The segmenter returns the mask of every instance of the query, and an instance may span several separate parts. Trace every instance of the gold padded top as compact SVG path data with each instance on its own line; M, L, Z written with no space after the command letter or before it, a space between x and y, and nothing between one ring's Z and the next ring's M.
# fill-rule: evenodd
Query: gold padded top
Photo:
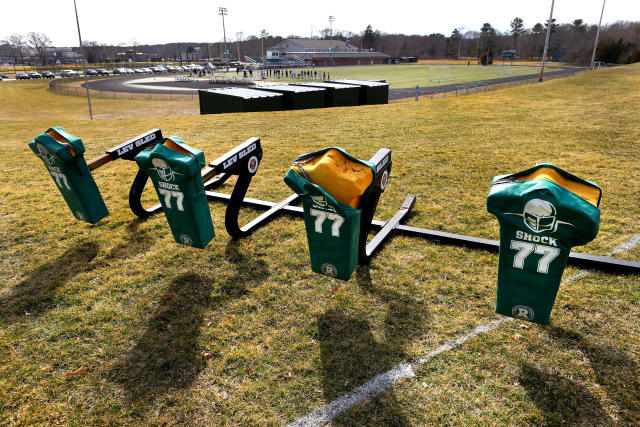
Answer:
M192 154L188 151L174 142L174 141L168 138L167 138L164 143L163 145L168 148L175 152L185 155L192 156Z
M57 141L64 144L67 144L71 154L75 157L76 153L72 146L71 145L66 138L65 138L59 133L54 129L51 129L51 130L47 132L47 134Z
M600 195L600 191L597 187L573 180L563 176L554 169L544 167L543 166L530 174L517 178L517 181L524 181L534 179L544 179L555 183L577 195L597 207Z
M311 181L322 188L340 203L358 208L360 203L360 198L373 182L374 175L370 167L360 163L355 162L346 157L342 152L336 149L329 149L324 153L313 158L300 160L299 162ZM303 177L305 176L297 165L293 165L292 169Z

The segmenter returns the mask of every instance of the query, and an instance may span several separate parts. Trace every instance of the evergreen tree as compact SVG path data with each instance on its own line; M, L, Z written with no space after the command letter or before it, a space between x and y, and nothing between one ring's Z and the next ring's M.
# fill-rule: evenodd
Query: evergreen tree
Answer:
M515 17L511 22L510 24L511 28L510 32L514 38L514 50L518 49L517 48L517 40L520 35L524 33L524 26L523 21L520 17Z

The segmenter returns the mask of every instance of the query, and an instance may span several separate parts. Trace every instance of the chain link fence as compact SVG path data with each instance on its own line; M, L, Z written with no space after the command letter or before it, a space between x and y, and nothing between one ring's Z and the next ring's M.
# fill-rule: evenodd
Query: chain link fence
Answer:
M104 90L90 89L90 96L96 98L119 99L135 99L158 100L190 100L194 101L198 99L198 94L194 92L184 94L149 92ZM84 78L67 78L63 80L51 80L49 83L50 90L59 94L71 96L86 96L86 89L81 86L84 82Z
M480 94L512 87L535 84L539 83L539 77L502 83L480 82L469 82L458 85L453 89L438 91L436 87L432 92L425 94L420 94L417 87L415 98L410 97L393 100L389 102L406 102L430 99L441 99L462 96ZM557 75L545 76L543 82L545 82L559 78L570 77L583 71L577 69L575 73L568 73Z

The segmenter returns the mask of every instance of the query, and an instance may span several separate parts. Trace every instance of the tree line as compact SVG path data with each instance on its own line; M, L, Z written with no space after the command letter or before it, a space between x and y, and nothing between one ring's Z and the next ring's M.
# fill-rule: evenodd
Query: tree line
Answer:
M517 58L536 60L542 57L548 23L535 23L528 28L522 18L516 17L510 23L510 30L503 32L497 30L488 22L477 30L454 29L449 36L438 33L422 35L388 34L369 26L359 33L338 30L333 32L328 28L320 30L319 38L343 40L363 50L373 50L383 52L393 57L418 57L422 59L461 58L500 58L504 50L515 50ZM147 45L132 41L115 46L92 41L85 42L85 51L89 63L119 62L126 59L122 52L130 51L143 53L148 59L170 61L193 61L206 58L221 58L223 51L223 43L175 43ZM551 23L551 34L548 55L554 60L584 65L589 64L598 26L586 24L581 18L568 23L557 24L554 19ZM602 27L595 59L609 63L628 63L640 61L640 22L619 21ZM51 40L44 34L31 32L25 35L13 34L0 42L0 56L11 57L15 63L45 63L54 59L46 53L52 46ZM295 35L281 36L270 35L265 29L258 34L245 37L241 31L227 38L228 58L244 60L245 56L260 60L265 49L289 38L301 38Z

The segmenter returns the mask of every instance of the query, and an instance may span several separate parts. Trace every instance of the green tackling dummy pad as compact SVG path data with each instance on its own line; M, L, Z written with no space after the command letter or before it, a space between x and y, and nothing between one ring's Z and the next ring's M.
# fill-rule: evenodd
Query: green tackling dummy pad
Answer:
M551 164L539 164L533 168L514 174L494 177L487 201L487 210L498 218L500 226L500 238L496 313L519 318L540 324L548 323L569 254L572 247L586 244L595 238L598 232L600 215L599 204L601 193L600 187L595 183L583 180Z
M81 139L69 134L61 127L54 127L41 134L28 144L30 149L42 160L65 200L69 208L77 219L94 224L109 214L108 210L83 156L85 149Z
M295 192L301 196L312 271L334 278L348 281L357 265L361 214L361 210L339 202L323 188L307 180L293 169L290 169L284 179L285 183ZM367 168L371 168L373 179L364 192L363 196L369 192L375 181L375 167L373 163L353 158L341 148L333 147L299 156L294 163L295 167L303 163L307 160L321 156L329 150L337 150L349 160Z
M215 236L214 229L201 175L201 168L205 166L204 153L185 144L180 138L173 136L164 140L162 144L157 144L153 149L140 152L134 159L141 170L148 174L152 181L158 196L175 241L184 245L203 249Z

